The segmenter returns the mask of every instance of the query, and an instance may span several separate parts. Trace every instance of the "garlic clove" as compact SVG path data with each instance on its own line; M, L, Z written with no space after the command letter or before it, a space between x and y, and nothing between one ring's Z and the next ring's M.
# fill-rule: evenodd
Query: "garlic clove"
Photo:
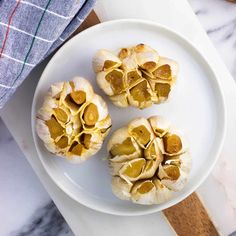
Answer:
M166 202L171 199L172 195L173 195L173 191L168 188L163 184L162 183L159 179L155 178L154 178L153 182L156 188L156 202L154 203L159 204Z
M94 92L93 88L88 80L85 79L81 77L76 77L72 79L72 83L70 83L73 89L74 94L72 94L72 97L77 104L81 104L83 102L87 102L91 100L92 100L93 96L94 96ZM83 92L85 93L82 93Z
M108 114L106 118L100 121L96 124L96 128L100 130L101 134L103 137L104 139L107 136L112 126L112 123L110 115Z
M153 177L158 168L158 167L160 163L160 159L156 159L158 158L152 160L148 160L147 159L146 164L141 175L140 174L139 179L147 179Z
M109 163L110 171L111 175L114 176L119 176L119 172L122 167L123 167L126 162L116 162L112 161Z
M64 84L63 89L61 93L60 100L60 105L63 105L69 109L72 115L79 113L83 106L94 97L94 93L93 89L90 83L85 79L81 77L74 77L72 81L66 82Z
M48 126L44 123L46 122L40 119L36 119L36 129L37 133L41 140L42 140L46 143L47 143L53 142L53 138L52 140L50 133Z
M111 69L118 68L121 64L121 62L119 58L111 52L107 50L103 49L102 49L98 51L97 52L94 56L92 63L94 71L97 73L103 71L105 71Z
M163 155L159 147L158 143L156 139L154 139L151 143L144 151L144 157L148 160L153 160L157 159L159 162L159 163L163 161Z
M154 138L154 134L150 125L146 118L137 118L133 120L128 124L128 131L130 135L134 138L139 145L141 147L145 149L147 148Z
M135 54L133 54L131 53L130 55L122 60L122 63L121 68L126 71L136 70L138 67L138 66Z
M170 128L170 130L161 138L163 139L158 138L157 140L162 153L171 156L175 156L183 153L187 151L188 149L188 145L185 136L180 131L176 129Z
M114 194L115 195L119 198L123 200L129 200L131 196L130 192L133 185L132 183L129 183L124 180L121 178L117 176L113 176L115 177L112 177L112 190Z
M158 137L162 137L169 131L170 127L170 122L168 121L164 118L160 116L153 116L148 119L148 120L153 130L153 131Z
M148 46L144 44L139 44L135 46L134 49L136 56L137 64L143 69L147 71L152 72L157 66L159 62L159 55L156 50L155 50Z
M105 119L108 115L108 110L105 102L99 95L95 94L90 102L86 104L85 105L81 110L80 114L80 118L84 129L86 130L90 130L95 129L98 127L99 127L99 122Z
M124 108L129 106L128 100L127 96L128 97L126 92L122 93L118 95L116 95L110 96L110 100L111 100L113 104L119 107L123 107Z
M137 108L143 109L152 105L152 100L154 96L149 84L146 80L144 80L142 81L133 87L129 89L128 94L128 100L129 104L135 107L139 107Z
M125 91L125 87L124 74L122 70L118 69L110 69L110 70L99 72L97 75L97 82L99 86L106 94L110 96L120 94Z
M167 156L165 157L165 161L164 163L169 165L171 165L169 164L178 166L181 170L187 174L189 174L192 166L192 159L190 154L187 150L186 152L177 156Z
M139 180L141 175L142 175L144 169L146 165L146 160L143 158L138 158L136 159L135 159L128 161L123 165L119 171L119 176L128 182L135 181Z
M181 168L175 165L169 164L171 165L163 165L163 167L160 163L158 174L158 176L161 180L162 184L166 186L168 188L174 191L180 191L186 185L188 178L188 174L182 171Z
M133 87L143 80L142 75L142 74L139 70L135 69L133 70L127 70L125 74L125 83L127 88L131 88Z
M134 203L136 203L144 205L148 205L155 204L156 202L156 188L152 181L150 180L145 180L141 181L137 181L134 185L131 191L131 198Z
M158 101L158 103L159 103L163 102L167 100L171 91L171 85L168 83L156 82L158 83L154 83L153 87L155 88L153 90L157 97Z
M176 79L179 69L178 63L175 61L171 59L163 57L160 57L157 68L152 72L153 74L157 79L157 81L160 80L165 81L172 84Z
M111 162L122 162L136 158L142 157L141 156L141 149L133 138L129 136L128 130L126 126L115 131L108 142L107 149L108 151L111 155Z

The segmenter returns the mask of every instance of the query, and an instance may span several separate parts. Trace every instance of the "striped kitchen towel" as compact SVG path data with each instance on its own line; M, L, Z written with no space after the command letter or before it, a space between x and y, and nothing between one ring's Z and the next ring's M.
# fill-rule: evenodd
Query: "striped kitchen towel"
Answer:
M4 105L17 88L23 81L32 69L41 61L68 38L78 27L92 9L95 0L0 0L0 109Z

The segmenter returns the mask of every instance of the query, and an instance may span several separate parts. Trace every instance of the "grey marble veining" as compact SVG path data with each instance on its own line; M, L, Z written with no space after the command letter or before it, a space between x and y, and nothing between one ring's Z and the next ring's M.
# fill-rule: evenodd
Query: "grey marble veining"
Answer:
M44 236L71 236L73 234L62 216L44 189L22 153L19 149L11 135L0 118L0 186L1 190L0 199L0 217L1 221L0 226L0 236L37 236L39 235Z
M236 3L232 3L225 0L209 0L205 1L201 0L189 0L189 4L190 3L202 25L208 34L214 45L222 58L222 59L230 71L236 82Z
M61 236L73 236L72 232L58 210L55 205L51 200L50 202L37 210L26 224L18 230L9 234L12 236L36 236L40 235L47 236L54 236L52 235Z

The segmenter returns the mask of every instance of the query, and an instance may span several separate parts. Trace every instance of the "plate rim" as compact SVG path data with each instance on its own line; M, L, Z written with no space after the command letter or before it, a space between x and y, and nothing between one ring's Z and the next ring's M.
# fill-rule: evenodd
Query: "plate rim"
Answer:
M129 18L125 19L120 19L103 22L96 25L90 27L84 30L70 39L63 45L60 48L50 59L43 71L39 79L36 87L34 93L31 109L31 129L33 137L34 144L41 163L49 176L56 185L67 195L78 203L96 211L113 215L126 216L138 216L145 215L161 211L170 207L180 202L186 198L196 190L206 179L209 175L218 159L222 150L226 134L226 119L227 115L226 110L225 98L222 86L220 81L214 70L205 57L201 51L188 39L180 33L176 31L171 28L159 23L153 21L138 19ZM181 196L175 197L165 204L165 206L161 207L158 204L159 208L140 209L139 211L132 212L130 211L122 212L114 210L105 209L100 206L96 204L91 204L85 201L81 201L70 192L66 190L63 184L59 183L53 175L47 165L44 161L40 154L39 148L36 140L35 121L35 114L36 94L38 93L40 80L46 74L48 69L64 47L68 47L75 40L82 35L90 32L99 28L103 28L110 25L124 23L128 23L141 24L158 28L174 35L179 38L186 43L200 56L204 63L207 67L207 70L211 72L214 78L214 82L217 87L218 93L218 97L221 101L221 119L222 124L221 131L221 138L218 140L219 144L216 152L208 168L199 178L196 182L187 192L182 194Z

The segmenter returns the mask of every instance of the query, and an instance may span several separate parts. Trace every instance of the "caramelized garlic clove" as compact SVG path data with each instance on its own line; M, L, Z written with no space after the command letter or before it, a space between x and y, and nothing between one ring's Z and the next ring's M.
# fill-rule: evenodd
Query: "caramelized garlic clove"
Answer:
M161 80L166 81L172 84L174 82L175 82L179 69L178 63L175 61L171 59L163 57L160 57L157 68L153 72L153 74L157 79Z
M141 175L142 175L144 169L146 165L146 160L143 158L137 158L126 162L121 168L119 171L119 176L128 182L135 181L139 180Z
M79 112L85 104L91 100L94 96L94 92L92 87L90 83L85 79L81 77L75 77L72 81L66 82L65 81L64 85L60 98L60 104L62 104L67 107L70 111L72 115L79 113Z
M127 70L125 74L125 80L126 88L131 88L143 80L142 75L142 74L139 70L135 69L133 70Z
M144 205L148 205L155 204L157 200L156 199L156 188L154 184L151 180L144 180L142 181L137 181L132 188L131 193L131 198L134 203L136 203Z
M134 47L134 50L136 54L136 59L139 66L143 69L149 72L152 72L157 66L159 62L159 55L156 50L155 50L148 46L144 44L139 44Z
M133 138L129 136L128 130L126 126L115 131L108 142L107 149L111 156L110 162L122 162L133 159L141 157L141 150L140 148Z
M44 120L49 120L54 112L53 113L53 109L58 107L58 102L54 97L53 99L50 95L46 95L46 96L43 103L42 107L38 110L37 114L37 118Z
M166 186L168 188L174 191L180 191L186 185L188 178L188 174L182 171L181 169L182 168L175 165L169 164L171 165L163 165L163 167L160 163L158 174L158 176L161 180L162 184Z
M162 138L163 139L157 139L159 146L163 154L165 154L171 156L175 156L183 153L187 151L188 149L188 145L185 136L179 130L171 128Z
M81 104L83 102L87 102L91 100L92 99L94 95L94 91L92 86L89 81L81 77L76 77L72 79L72 81L71 86L73 87L73 91L76 92L83 92L80 97L78 93L78 100L75 99L73 100L79 104ZM72 97L73 99L73 95L72 93ZM75 96L76 98L76 93Z
M130 135L134 138L141 148L146 149L152 141L154 139L154 135L151 127L148 121L144 118L137 118L133 120L128 124L128 131Z
M106 94L110 96L120 94L125 90L125 86L124 75L123 71L119 69L111 69L111 70L99 72L97 75L97 82L99 86Z
M162 102L166 101L168 98L171 91L171 85L168 83L159 83L159 82L154 84L154 91L158 99L159 103Z
M186 152L177 156L165 156L165 160L164 163L170 165L175 165L179 167L184 173L189 174L192 166L192 159L190 154L187 150Z
M157 170L160 163L160 159L155 159L153 160L147 160L146 163L144 170L143 168L143 172L139 177L139 179L147 179L153 177Z
M143 81L139 83L130 89L128 93L128 98L129 104L135 107L139 107L137 108L143 109L152 105L152 101L153 97L154 96L149 84L146 80L143 80Z
M170 122L166 120L166 119L161 116L151 116L153 117L149 117L148 120L152 128L155 135L159 137L162 137L169 131L170 127Z
M95 54L92 62L93 68L96 74L97 73L103 71L105 71L111 69L118 68L121 64L121 62L119 58L111 52L107 50L103 49L100 50L96 52L98 53Z
M80 113L80 118L82 122L83 128L86 130L96 129L98 125L97 124L101 121L105 119L108 115L108 110L105 102L99 95L95 94L91 101L84 106Z

